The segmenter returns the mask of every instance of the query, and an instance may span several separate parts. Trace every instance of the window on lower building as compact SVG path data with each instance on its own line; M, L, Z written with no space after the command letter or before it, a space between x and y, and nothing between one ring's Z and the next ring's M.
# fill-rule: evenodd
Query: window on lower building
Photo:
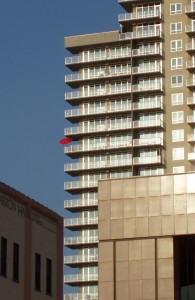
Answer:
M19 245L16 243L14 243L13 246L13 281L17 281L18 283L19 279Z
M51 295L52 293L52 262L51 260L47 258L46 263L46 294Z
M178 129L180 130L172 130L172 142L177 142L184 141L184 130L182 129Z
M172 58L171 61L171 68L172 70L176 69L180 69L183 68L183 58L182 57L178 57L176 58Z
M171 52L181 51L182 49L182 40L172 40L171 43Z
M184 158L184 148L182 147L180 148L173 148L172 150L172 154L173 160L183 160Z
M179 87L183 86L183 76L181 75L175 75L177 76L172 76L171 79L171 87Z
M175 23L171 23L170 26L170 33L173 34L181 33L182 31L182 22L179 22Z
M173 171L174 175L176 173L184 173L185 171L185 167L183 166L175 166L177 167L173 167Z
M176 14L181 14L182 10L182 4L180 3L173 3L175 4L170 4L170 13L171 15Z
M183 111L175 111L177 112L172 112L172 124L174 124L183 123L184 119L184 115Z
M171 94L171 100L172 106L181 105L183 104L183 93L173 93L175 94Z
M41 258L40 254L36 253L35 254L35 290L36 290L40 291L41 289Z
M7 239L3 237L1 237L1 260L0 271L2 276L6 276L7 274Z

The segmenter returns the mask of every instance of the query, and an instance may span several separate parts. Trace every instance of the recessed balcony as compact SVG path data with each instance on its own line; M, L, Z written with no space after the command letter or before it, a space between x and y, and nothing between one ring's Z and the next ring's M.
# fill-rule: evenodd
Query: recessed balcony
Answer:
M188 134L187 137L187 141L190 142L195 142L195 133L190 133L192 134Z
M191 161L195 162L195 152L191 152L193 153L188 153L188 160Z
M138 102L133 103L133 110L148 110L159 109L163 110L163 102L160 100L156 100L152 101L148 101Z
M136 165L154 164L159 164L163 163L162 157L159 155L160 156L155 156L139 157L134 157L133 160L133 164Z
M65 200L64 203L64 208L69 210L72 211L76 210L77 211L81 209L79 208L90 207L97 207L98 205L98 199L94 199L90 198L91 199L79 199Z
M150 91L148 92L163 92L163 88L162 84L158 83L154 83L153 85L153 83L149 84L145 83L142 83L134 85L133 86L132 88L133 92L139 93L144 92Z
M98 274L72 274L70 275L65 275L64 278L64 283L67 284L74 286L76 286L80 284L86 283L90 284L99 282L98 281Z
M159 47L155 47L157 46L151 47L150 46L146 47L137 49L132 49L132 56L135 57L148 56L146 57L151 56L162 56L163 54L163 52L161 48Z
M64 238L64 245L70 248L78 248L84 245L96 245L98 242L98 237L86 237L78 236L74 236L72 237L68 237Z
M159 74L163 74L163 68L159 65L149 65L147 66L143 66L133 67L132 70L133 75L152 74L150 73Z
M80 293L77 293L73 294L65 294L64 296L64 300L98 300L98 294L86 294Z
M164 124L162 120L160 119L156 119L158 120L141 120L133 121L133 128L144 128L155 127L159 127L163 128L164 126Z
M64 219L64 227L71 229L75 229L79 227L83 227L93 225L93 226L98 224L98 218L89 218L91 217L87 218L79 217L77 218L72 218Z
M64 189L71 192L72 190L72 192L84 189L97 188L98 185L98 181L68 181L70 182L65 182L64 185Z
M72 265L76 266L86 264L93 264L98 262L98 255L76 255L72 256L64 256L64 264L68 265L69 266L74 266Z
M185 13L190 16L193 16L195 13L195 6L193 5L187 5L185 8Z

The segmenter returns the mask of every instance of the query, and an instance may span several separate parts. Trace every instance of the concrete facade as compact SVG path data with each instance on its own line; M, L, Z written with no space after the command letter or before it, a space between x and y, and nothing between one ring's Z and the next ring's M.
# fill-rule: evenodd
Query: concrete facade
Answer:
M3 300L15 299L26 300L46 300L50 299L57 300L62 300L63 288L63 218L42 205L10 187L0 182L0 259L0 298ZM39 267L37 266L36 255L40 258Z
M186 292L188 288L190 291L194 290L194 285L189 282L189 284L179 284L179 276L185 277L184 273L180 275L177 258L177 239L184 238L194 238L195 234L195 173L179 174L149 177L136 177L131 179L113 180L106 180L99 183L99 257L98 261L99 267L99 299L104 300L124 300L147 299L153 300L162 299L187 299ZM185 251L181 252L180 256L186 256ZM191 291L189 299L194 295Z

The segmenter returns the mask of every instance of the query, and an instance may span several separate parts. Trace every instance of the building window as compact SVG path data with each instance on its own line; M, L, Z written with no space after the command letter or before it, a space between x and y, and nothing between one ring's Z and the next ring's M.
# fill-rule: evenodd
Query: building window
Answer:
M17 281L18 283L19 279L19 245L16 243L14 243L13 246L13 281Z
M47 258L46 263L46 294L51 295L52 293L52 262L51 260Z
M185 171L185 167L183 166L175 166L177 167L173 167L173 171L174 175L176 173L184 173Z
M40 254L36 253L35 256L35 290L36 290L40 291L41 289L41 258Z
M173 160L183 160L184 158L184 148L173 148L172 151Z
M173 3L175 4L170 4L170 13L171 15L176 14L181 14L182 12L182 4L180 3Z
M172 112L172 124L174 124L183 123L184 117L183 111L175 111L177 112Z
M180 22L176 22L178 23L171 23L170 26L170 32L171 34L175 34L182 33L182 23Z
M174 93L176 94L171 94L171 100L172 106L181 105L183 105L183 93Z
M171 87L179 87L183 86L183 76L181 75L175 75L177 76L172 76L171 79Z
M171 43L171 51L174 52L178 51L182 51L182 40L172 40Z
M0 268L1 274L2 276L6 276L7 274L7 239L3 237L1 237L1 264Z
M178 129L180 130L172 130L172 142L177 142L184 141L184 130L182 129Z
M180 69L183 68L183 58L182 57L178 57L176 58L172 58L171 61L171 68L172 70L176 69Z

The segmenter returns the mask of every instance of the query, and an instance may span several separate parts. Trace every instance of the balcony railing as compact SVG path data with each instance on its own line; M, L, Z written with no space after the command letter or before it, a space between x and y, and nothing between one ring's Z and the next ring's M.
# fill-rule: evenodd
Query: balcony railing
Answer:
M142 19L153 18L159 18L161 17L161 13L159 11L155 10L146 12L138 13L127 13L119 14L118 19L119 22L126 21L133 21Z
M67 190L84 188L88 188L97 187L98 183L98 181L72 181L68 182L65 182L64 185L64 189Z
M64 203L64 208L73 208L89 206L97 206L98 204L98 199L93 199L89 198L91 199L81 199L65 200Z
M150 47L137 49L133 49L132 52L132 56L136 56L134 57L140 56L155 55L162 55L162 49L159 47L157 47L153 46L155 47Z
M136 110L147 109L151 109L158 108L163 109L163 102L160 100L153 100L155 101L151 101L137 102L133 103L133 109Z
M87 225L96 224L98 223L98 219L97 217L95 218L84 218L80 217L82 218L76 218L64 219L64 227L78 226L83 225Z
M191 33L195 32L195 26L193 25L186 25L185 30L186 33Z
M72 274L70 275L65 275L64 278L64 283L77 282L83 282L94 281L98 281L98 274Z
M161 163L162 161L162 157L160 156L149 156L147 157L135 157L133 158L133 162L135 165L142 164L150 164Z
M162 32L159 30L142 30L144 31L136 32L132 32L120 33L119 38L121 40L136 39L147 38L151 38L155 37L153 38L159 37L157 38L162 38L163 36Z
M98 255L77 255L73 256L64 256L64 264L68 264L83 263L97 262L98 260Z
M186 44L186 49L187 51L194 50L195 50L195 43L193 42L189 43Z
M187 122L190 123L194 123L195 121L195 116L193 115L189 116L187 116Z
M195 153L193 151L192 153L188 153L188 160L193 160L194 162L195 158Z
M158 72L163 73L163 70L161 66L160 65L156 65L152 66L152 65L150 66L143 66L133 67L132 69L132 73L135 74L151 73L153 73Z
M158 145L163 145L164 143L163 139L159 137L155 137L157 138L139 139L134 139L133 141L133 145L136 146L143 146Z
M98 237L86 237L76 236L74 237L68 237L64 238L64 245L67 246L75 245L76 247L76 245L85 244L94 244L98 243Z
M195 9L194 5L187 5L185 8L185 13L195 13Z
M133 92L138 92L153 91L160 90L158 91L163 91L163 88L161 84L159 83L152 84L152 83L150 84L141 84L133 85Z
M186 62L186 67L187 69L194 68L195 68L195 61L193 60L189 61Z
M74 293L76 294L65 294L64 296L64 300L98 300L98 294L88 294L76 293L78 294Z
M187 97L187 104L190 105L194 105L195 103L195 97Z
M163 127L163 121L159 119L157 120L143 120L133 121L133 127L135 128L150 127L159 127L159 126Z
M195 133L190 133L192 134L188 134L187 137L188 142L195 142Z
M189 78L187 79L186 80L186 86L191 87L189 86L194 86L195 84L195 79L193 78Z
M107 168L115 166L122 166L127 165L132 163L131 159L116 159L118 160L103 161L99 161L91 163L73 163L65 164L64 167L64 171L66 172L71 171L82 170L86 170Z

